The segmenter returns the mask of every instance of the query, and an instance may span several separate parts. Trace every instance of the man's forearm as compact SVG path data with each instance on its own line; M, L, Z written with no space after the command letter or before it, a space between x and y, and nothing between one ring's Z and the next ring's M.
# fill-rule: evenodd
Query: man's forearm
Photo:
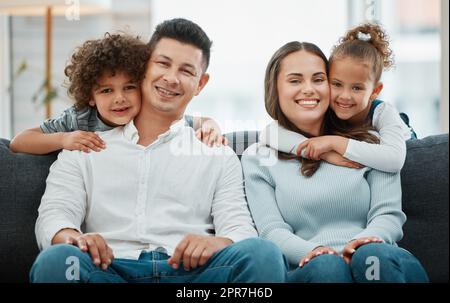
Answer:
M66 243L69 238L76 238L82 234L76 230L68 228L67 228L59 231L53 238L51 242L52 245Z

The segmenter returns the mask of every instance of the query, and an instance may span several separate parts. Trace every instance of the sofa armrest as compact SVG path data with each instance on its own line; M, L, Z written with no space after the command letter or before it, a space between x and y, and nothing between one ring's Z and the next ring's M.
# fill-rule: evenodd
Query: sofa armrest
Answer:
M45 189L45 182L48 174L49 168L56 158L57 153L41 156L18 153L14 153L9 150L9 141L4 139L0 139L0 260L0 282L24 282L28 281L28 273L33 261L38 254L38 250L35 238L34 227L41 198Z

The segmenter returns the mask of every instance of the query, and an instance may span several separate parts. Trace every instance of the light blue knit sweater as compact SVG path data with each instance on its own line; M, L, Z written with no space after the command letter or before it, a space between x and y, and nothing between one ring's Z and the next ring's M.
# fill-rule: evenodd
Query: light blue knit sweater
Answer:
M298 266L299 261L310 251L320 245L329 246L341 253L347 242L353 239L369 236L376 236L393 245L403 237L402 226L407 219L401 208L401 190L400 173L387 173L369 168L355 169L341 167L322 162L319 168L313 176L308 178L301 175L299 160L278 160L273 149L255 144L247 149L242 158L246 193L250 209L258 231L261 237L272 241L280 247L292 266ZM273 164L276 159L276 164L266 166L260 164Z

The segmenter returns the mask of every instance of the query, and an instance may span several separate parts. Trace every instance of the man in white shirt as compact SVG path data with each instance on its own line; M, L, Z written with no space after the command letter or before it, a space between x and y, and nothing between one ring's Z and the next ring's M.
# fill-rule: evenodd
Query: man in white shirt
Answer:
M173 19L159 24L149 43L151 53L142 87L143 100L141 110L134 122L99 134L108 147L97 154L63 150L52 166L47 181L47 187L40 206L36 229L37 242L42 251L33 265L30 275L31 282L285 282L286 262L280 251L274 244L258 238L245 199L241 167L238 158L229 147L208 147L200 142L182 118L187 105L194 96L198 95L210 78L206 72L209 62L211 41L199 26L185 19Z

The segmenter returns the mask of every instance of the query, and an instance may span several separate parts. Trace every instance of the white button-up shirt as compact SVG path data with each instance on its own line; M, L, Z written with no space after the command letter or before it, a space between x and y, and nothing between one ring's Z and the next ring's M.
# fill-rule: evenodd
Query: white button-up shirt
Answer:
M40 249L44 249L51 245L51 241L57 232L65 228L72 228L85 233L91 232L101 234L113 251L116 258L137 259L143 250L153 250L161 246L171 255L178 244L186 234L225 236L235 242L247 238L257 236L245 198L241 165L237 157L229 147L209 147L198 140L193 130L185 125L184 118L172 125L168 131L147 147L137 144L139 138L137 130L132 121L124 127L118 127L112 130L98 133L107 145L105 151L88 153L63 150L51 167L47 180L47 186L39 208L39 215L35 228L37 240Z

